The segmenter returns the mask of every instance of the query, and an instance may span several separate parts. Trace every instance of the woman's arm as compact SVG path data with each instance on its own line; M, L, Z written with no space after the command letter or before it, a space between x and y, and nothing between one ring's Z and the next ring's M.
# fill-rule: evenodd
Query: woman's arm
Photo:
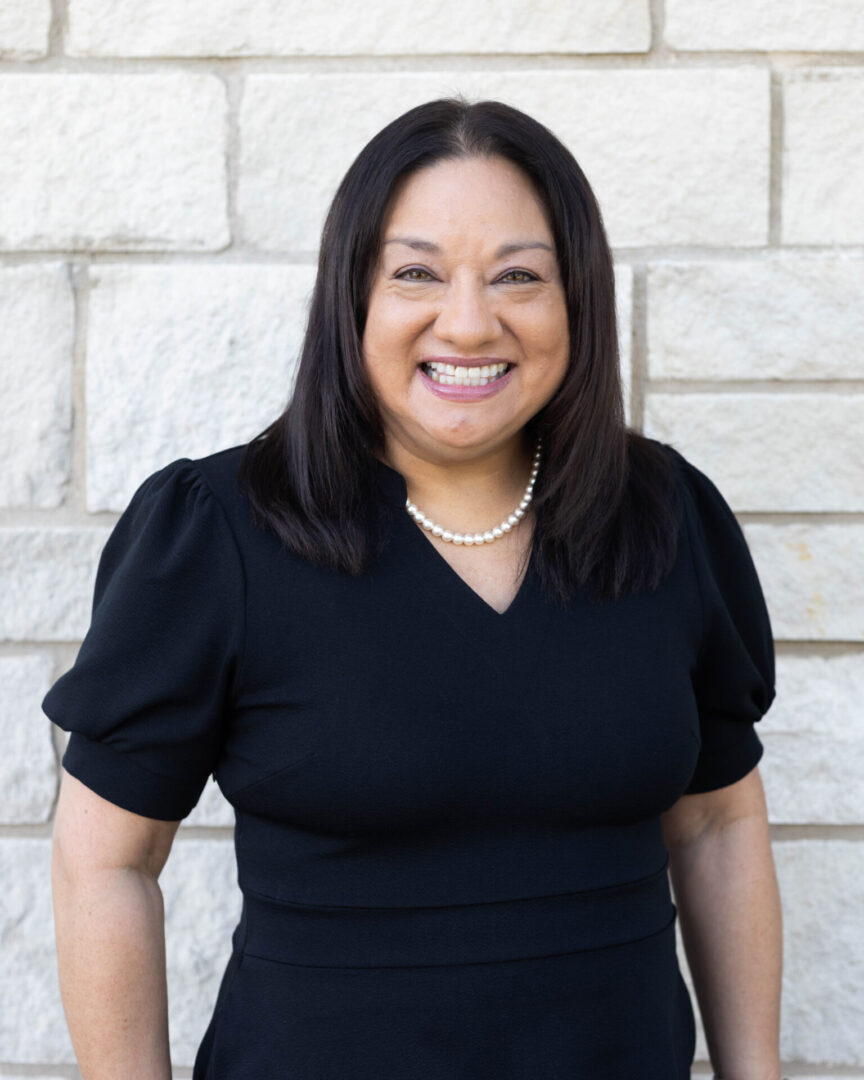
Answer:
M157 880L168 855L179 822L159 821L134 814L104 799L63 769L53 835L52 884L60 990L69 1031L83 1080L171 1080L168 1030L163 897Z
M662 818L664 836L670 857L670 872L686 954L702 1016L712 1066L721 1080L780 1080L779 1032L782 961L782 916L780 898L772 853L764 792L757 766L740 781L712 792L683 796Z

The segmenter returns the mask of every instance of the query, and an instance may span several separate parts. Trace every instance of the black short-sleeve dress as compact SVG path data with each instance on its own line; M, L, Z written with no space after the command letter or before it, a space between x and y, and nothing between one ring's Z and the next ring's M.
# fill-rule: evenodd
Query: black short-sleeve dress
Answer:
M675 919L659 815L683 794L709 791L738 781L759 762L763 747L753 728L774 698L774 652L767 608L742 531L715 484L671 447L683 496L677 564L660 589L598 604L578 595L566 606L548 604L530 567L511 607L499 615L460 578L405 511L405 478L377 462L378 492L391 526L384 554L369 574L357 577L312 566L250 522L246 498L236 483L240 445L197 459L179 458L145 479L112 531L99 562L90 627L73 667L56 681L41 704L49 719L71 733L62 763L69 772L116 805L153 818L177 821L192 810L211 772L236 812L235 846L243 904L215 1007L195 1058L194 1080L612 1080L687 1080L694 1051L694 1016L675 955Z

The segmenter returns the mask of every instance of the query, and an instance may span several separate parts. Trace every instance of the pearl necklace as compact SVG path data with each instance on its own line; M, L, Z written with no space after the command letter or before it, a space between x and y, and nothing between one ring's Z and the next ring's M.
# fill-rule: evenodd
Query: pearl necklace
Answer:
M447 542L466 546L479 545L491 543L513 529L525 515L525 513L533 498L533 488L538 473L541 454L541 443L539 439L533 460L531 474L523 497L518 507L504 520L497 526L485 532L472 534L463 534L450 531L435 523L424 514L410 499L406 499L405 507L412 518L427 531Z

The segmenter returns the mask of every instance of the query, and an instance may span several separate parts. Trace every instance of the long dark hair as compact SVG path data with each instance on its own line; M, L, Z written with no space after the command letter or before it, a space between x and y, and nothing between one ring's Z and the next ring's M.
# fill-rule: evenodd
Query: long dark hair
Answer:
M582 588L596 601L658 586L674 564L680 504L672 462L662 444L626 427L620 378L612 257L598 205L584 174L567 148L544 126L519 110L495 101L470 102L455 98L432 101L404 113L373 137L352 164L336 192L324 226L315 285L293 395L283 413L244 447L238 479L249 495L255 524L274 530L288 548L316 564L358 575L370 569L386 542L387 526L375 499L375 459L384 449L384 432L376 400L365 373L361 347L369 296L380 250L382 225L398 184L413 173L442 160L479 156L502 156L530 177L549 214L569 314L570 364L555 397L527 424L529 437L543 436L543 462L534 490L535 529L530 557L547 597L561 603Z

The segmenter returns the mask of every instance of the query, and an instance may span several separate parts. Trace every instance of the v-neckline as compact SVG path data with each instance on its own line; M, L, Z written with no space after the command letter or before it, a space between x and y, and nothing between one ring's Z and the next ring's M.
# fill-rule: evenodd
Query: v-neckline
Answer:
M468 596L469 602L473 601L480 605L493 617L497 619L505 619L512 613L519 603L526 589L528 577L531 571L530 564L523 574L518 589L504 611L499 611L485 600L453 566L442 554L433 542L415 522L409 521L416 535L431 551L434 558L442 567L442 573L452 575Z
M431 540L406 512L407 486L404 476L394 468L375 457L377 479L384 495L397 513L401 510L401 515L396 518L414 539L417 550L425 552L427 562L436 568L437 576L443 588L448 580L454 591L463 597L463 602L488 620L500 624L513 618L524 605L532 573L530 562L523 575L515 595L505 610L500 612L485 600L449 562L440 552ZM421 575L427 583L427 575Z

